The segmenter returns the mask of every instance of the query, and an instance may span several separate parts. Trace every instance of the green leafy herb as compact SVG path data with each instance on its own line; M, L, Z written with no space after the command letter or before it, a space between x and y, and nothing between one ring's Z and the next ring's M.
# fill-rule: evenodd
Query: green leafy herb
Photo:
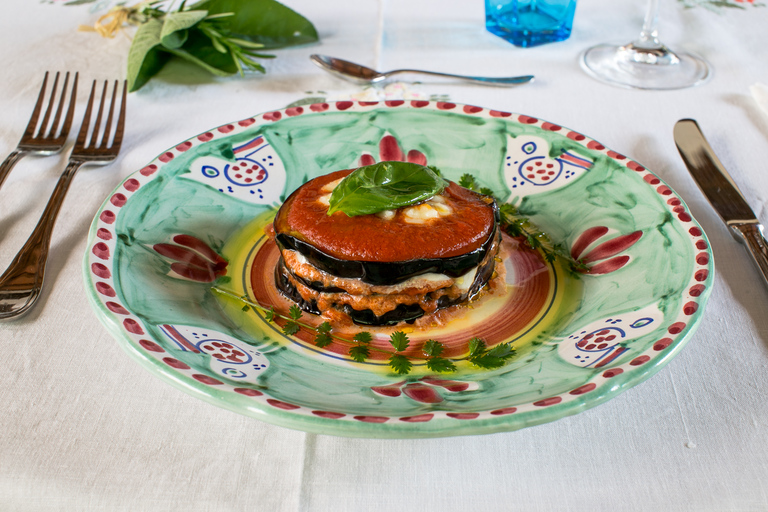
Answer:
M254 59L275 57L255 50L276 49L318 41L317 29L307 19L275 0L202 0L188 6L184 0L178 8L173 8L173 0L142 1L132 6L119 5L100 18L93 28L86 28L110 38L125 24L138 26L128 56L127 74L129 91L138 90L173 58L198 66L217 76L229 76L236 73L244 74L245 69L264 72L264 67Z
M439 357L435 357L427 359L427 367L432 371L439 373L448 373L457 371L457 367L453 362L448 359L443 358Z
M404 332L400 331L394 331L390 336L390 343L396 351L400 352L405 350L408 348L410 341L408 337Z
M441 192L448 185L446 181L429 168L415 163L388 161L358 168L346 177L336 186L331 195L328 213L330 215L337 211L343 212L349 216L354 216L377 213L381 211L395 209L424 201Z
M318 332L314 340L315 345L319 347L319 348L323 348L329 345L333 342L333 338L327 333L322 332Z
M423 346L422 350L425 356L432 357L439 357L442 353L444 349L443 344L430 338Z
M292 321L288 321L282 329L283 333L287 335L293 335L300 331L300 325L296 322Z
M364 331L357 333L353 338L353 340L359 343L366 344L370 343L372 340L372 336L369 332L365 331Z
M300 321L303 313L297 305L292 305L287 315L282 315L276 312L272 306L268 308L215 285L213 291L244 303L243 310L253 309L264 314L266 320L272 322L279 318L285 321L282 332L287 335L293 335L304 329L314 333L314 343L321 348L330 345L334 339L353 344L348 353L353 360L361 363L369 360L372 350L388 355L389 366L395 374L404 375L410 373L414 367L410 357L402 353L410 346L410 340L404 331L396 331L391 334L389 341L395 352L383 350L369 345L374 338L369 331L362 331L355 334L351 340L334 334L332 326L327 320L315 327ZM475 337L470 340L467 361L479 368L492 369L502 367L516 353L510 343L498 345L489 350L482 339ZM426 360L426 366L430 371L438 373L456 372L458 368L453 360L442 357L445 347L438 341L430 339L421 347Z
M294 320L298 320L302 315L302 310L295 304L293 304L289 309L289 314L290 318Z
M358 362L365 362L370 356L370 349L366 346L358 345L353 347L349 349L349 354L352 359Z
M411 362L406 356L399 354L393 354L389 359L389 365L393 370L396 373L401 375L410 373L413 366Z
M573 259L561 244L553 244L545 234L533 226L528 219L521 215L517 208L511 204L501 202L498 200L501 228L508 234L513 237L523 238L529 247L541 252L546 261L553 262L559 257L570 263L572 268L578 270L587 270L586 265L581 261ZM486 187L481 187L473 175L466 173L461 176L458 185L485 195L494 196L493 190Z

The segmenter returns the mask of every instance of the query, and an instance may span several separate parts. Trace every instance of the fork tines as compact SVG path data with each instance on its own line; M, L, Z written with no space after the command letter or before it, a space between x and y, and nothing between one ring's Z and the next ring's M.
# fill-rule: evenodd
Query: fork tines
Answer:
M120 148L124 131L126 104L127 84L124 80L120 104L120 108L116 123L114 120L115 106L117 102L117 98L119 81L115 80L103 132L100 133L109 86L109 82L105 79L95 120L91 126L91 122L98 81L94 80L80 131L77 137L73 151L73 155L86 151L91 154L103 152L117 152ZM114 124L114 135L110 140ZM87 136L90 131L90 138Z
M61 72L56 72L47 108L42 120L38 125L39 115L45 102L47 83L50 72L46 72L34 110L23 137L33 137L52 140L67 134L72 122L74 111L71 107L75 101L79 73L75 72L69 104L65 102L70 73L66 71L58 103L58 108L53 112ZM69 105L63 124L59 125L65 105ZM54 114L53 120L49 126L50 115Z

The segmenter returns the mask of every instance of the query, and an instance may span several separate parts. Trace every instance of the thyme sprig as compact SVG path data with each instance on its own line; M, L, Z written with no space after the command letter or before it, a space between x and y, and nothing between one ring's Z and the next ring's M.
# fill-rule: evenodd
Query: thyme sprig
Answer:
M302 329L314 334L314 344L320 348L326 347L336 340L352 344L347 354L354 360L361 363L367 361L371 356L372 351L388 355L388 365L396 374L403 375L409 374L413 368L413 360L405 352L410 346L411 341L404 331L391 332L389 342L394 351L383 350L372 345L373 337L369 331L359 331L351 339L335 334L332 325L326 321L316 326L301 321L304 312L295 304L290 307L287 316L277 312L273 306L267 307L252 301L245 297L218 286L213 286L212 291L243 303L242 311L252 310L262 314L269 323L279 319L286 321L281 329L284 334L290 336L297 334ZM473 338L469 343L469 353L465 360L480 369L495 369L502 366L515 355L515 350L509 342L488 349L484 341L479 338ZM422 351L428 370L438 373L451 373L457 371L456 361L441 356L445 348L441 342L431 339L422 346Z
M563 244L554 242L543 232L535 228L528 218L522 215L514 205L502 202L496 197L499 209L501 228L510 236L524 239L527 245L532 249L540 251L547 262L551 263L560 258L568 262L573 270L588 270L587 266L580 260L573 258ZM492 189L480 186L474 176L469 173L462 175L458 183L461 186L484 195L495 197Z

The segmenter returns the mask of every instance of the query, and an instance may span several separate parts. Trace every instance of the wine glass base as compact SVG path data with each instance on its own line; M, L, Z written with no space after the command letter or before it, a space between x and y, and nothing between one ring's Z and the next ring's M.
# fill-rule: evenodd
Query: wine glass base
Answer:
M668 90L685 88L695 86L705 82L711 76L710 67L705 60L691 53L683 52L670 52L663 47L664 58L655 59L652 53L649 59L645 54L637 56L626 49L633 45L617 45L603 44L587 49L580 58L581 67L595 79L614 85L630 88L658 90Z

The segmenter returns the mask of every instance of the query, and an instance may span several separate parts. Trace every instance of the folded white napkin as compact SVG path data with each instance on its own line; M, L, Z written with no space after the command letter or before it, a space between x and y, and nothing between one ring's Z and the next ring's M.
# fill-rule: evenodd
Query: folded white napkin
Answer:
M764 84L760 83L756 83L750 87L750 91L755 101L762 111L768 116L768 87Z

